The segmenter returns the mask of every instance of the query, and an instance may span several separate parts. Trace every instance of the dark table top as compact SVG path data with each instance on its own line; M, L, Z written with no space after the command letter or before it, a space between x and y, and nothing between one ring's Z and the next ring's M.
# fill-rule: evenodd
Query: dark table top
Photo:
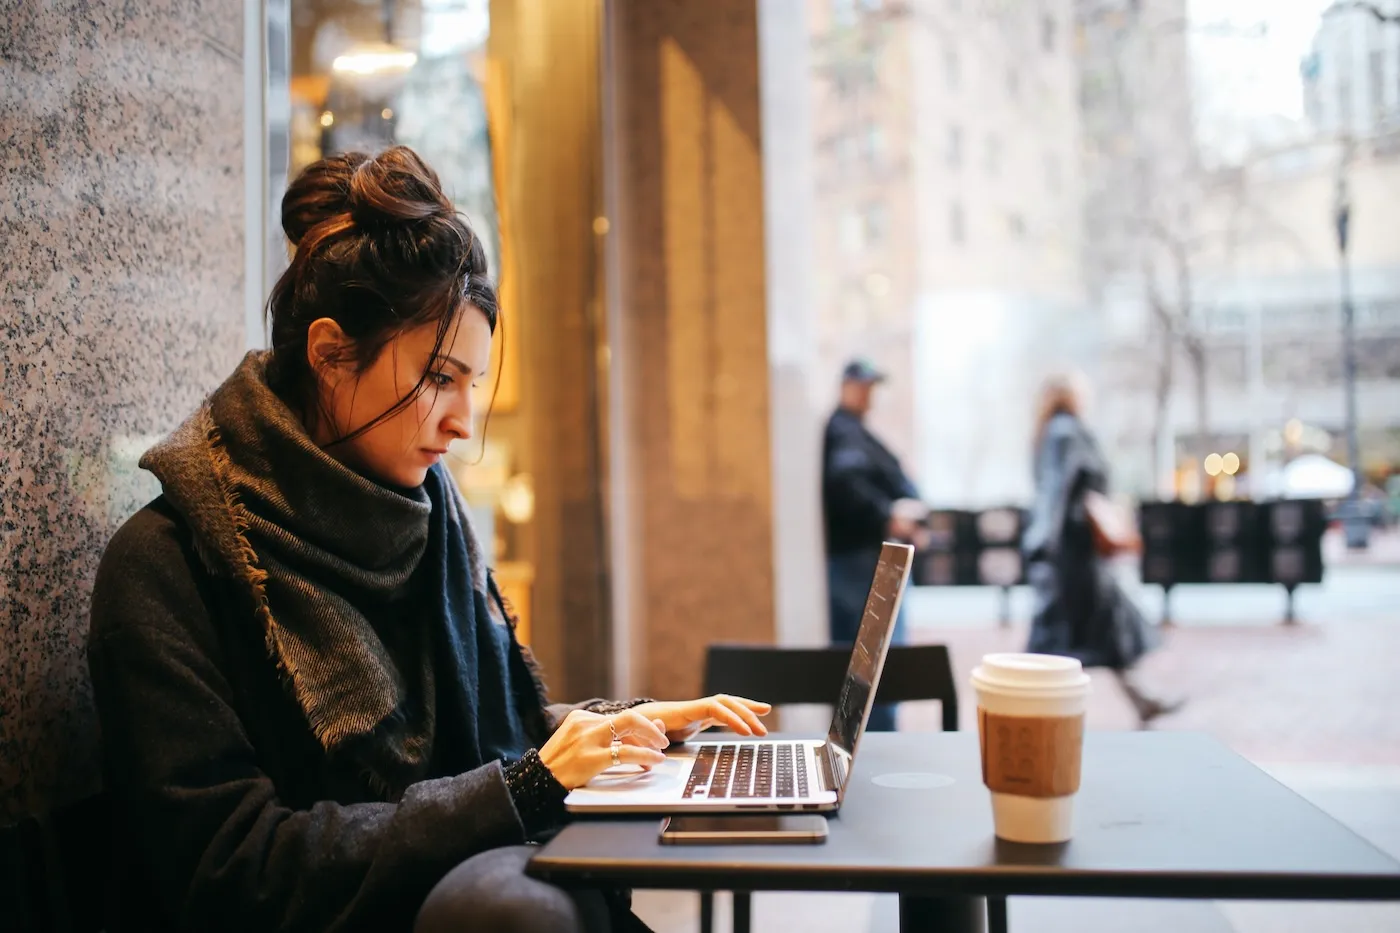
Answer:
M870 733L863 739L843 809L831 821L825 845L662 846L657 840L659 818L597 818L572 823L533 858L530 873L561 883L618 883L634 887L760 890L894 891L914 895L1028 895L1282 899L1400 899L1400 864L1215 740L1201 734L1161 732L1088 733L1082 785L1076 804L1076 836L1068 843L1044 846L1009 843L994 838L988 793L981 782L975 733Z

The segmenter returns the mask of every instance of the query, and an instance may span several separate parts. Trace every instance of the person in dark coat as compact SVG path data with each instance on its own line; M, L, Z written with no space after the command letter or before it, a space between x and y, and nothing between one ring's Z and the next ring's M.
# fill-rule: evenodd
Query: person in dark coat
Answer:
M184 424L140 460L161 482L162 495L123 524L104 551L92 599L89 659L101 729L106 788L116 807L115 904L105 923L109 931L416 931L509 930L572 933L646 929L630 912L625 891L558 888L524 874L531 847L563 824L566 792L618 764L654 766L667 745L716 722L743 734L762 734L767 705L729 696L679 702L592 700L574 705L551 704L488 567L457 489L441 461L451 444L473 435L472 385L484 378L499 313L481 242L443 194L436 175L407 147L371 156L353 152L313 163L287 188L281 225L296 251L270 297L271 350L251 352Z
M839 406L830 417L824 433L822 487L828 585L830 638L833 644L851 644L855 641L883 542L888 539L917 542L923 533L920 523L928 512L895 456L865 427L864 418L870 408L874 388L885 376L866 360L853 360L844 367ZM895 706L878 703L872 710L868 728L873 731L895 731ZM902 606L895 623L893 644L902 644L905 637L905 613Z
M1103 667L1112 671L1143 726L1180 706L1150 695L1139 683L1133 669L1138 660L1157 645L1156 632L1114 578L1111 569L1097 551L1084 501L1087 491L1108 492L1108 468L1097 443L1081 418L1087 391L1083 378L1075 374L1050 377L1042 391L1038 415L1034 458L1035 500L1022 544L1035 601L1027 651L1078 658L1085 667Z

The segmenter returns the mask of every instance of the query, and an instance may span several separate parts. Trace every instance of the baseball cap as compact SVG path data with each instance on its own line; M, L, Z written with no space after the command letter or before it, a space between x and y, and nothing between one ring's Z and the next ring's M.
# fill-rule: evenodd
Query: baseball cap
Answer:
M849 361L843 369L842 374L843 381L854 381L872 383L883 382L886 378L886 374L878 369L867 358L857 358Z

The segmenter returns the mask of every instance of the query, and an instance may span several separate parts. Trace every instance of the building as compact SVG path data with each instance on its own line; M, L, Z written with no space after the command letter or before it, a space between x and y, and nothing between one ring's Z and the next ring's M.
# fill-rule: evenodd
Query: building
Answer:
M1196 139L1214 154L1211 166L1196 166L1182 176L1179 227L1164 226L1159 268L1170 274L1106 292L1106 360L1115 380L1114 418L1120 426L1118 462L1127 464L1132 486L1166 496L1199 492L1203 459L1210 453L1236 452L1243 465L1235 492L1268 496L1276 469L1302 445L1346 461L1340 266L1336 222L1339 179L1345 176L1351 207L1349 246L1351 290L1356 311L1359 428L1363 468L1379 478L1395 468L1400 452L1400 253L1389 230L1392 205L1400 192L1400 137L1387 128L1397 91L1400 27L1382 25L1368 12L1333 11L1323 16L1300 77L1312 125L1304 142L1280 128L1275 146L1258 126L1240 127L1239 139ZM1143 443L1133 443L1132 426L1151 410L1156 457L1143 456ZM1172 326L1171 344L1162 341L1164 322Z
M1037 2L1030 17L1023 6L982 2L811 2L814 143L816 150L815 244L820 358L835 380L842 359L854 352L868 353L893 376L871 421L903 459L929 500L947 504L1018 501L1029 495L1028 442L1033 393L1041 370L1082 354L1078 126L1072 7L1068 0Z
M1076 4L1084 189L1084 235L1081 256L1097 341L1093 374L1101 398L1096 415L1120 485L1140 491L1150 490L1171 437L1165 407L1174 373L1174 355L1164 322L1180 312L1174 300L1179 288L1180 246L1193 236L1192 202L1198 174L1188 53L1189 25L1185 0L1081 0Z
M1384 21L1383 16L1400 17L1400 0L1373 0L1370 4L1381 16L1360 5L1337 4L1323 15L1309 54L1300 65L1308 122L1321 134L1367 137L1400 125L1400 23Z

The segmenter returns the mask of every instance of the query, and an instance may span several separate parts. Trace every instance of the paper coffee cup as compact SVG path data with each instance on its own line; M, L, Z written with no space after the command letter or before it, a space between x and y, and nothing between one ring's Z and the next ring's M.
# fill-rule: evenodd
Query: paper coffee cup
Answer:
M1010 841L1036 843L1064 842L1073 836L1073 802L1080 783L1084 714L1090 680L1078 660L1058 656L1008 653L986 655L970 678L978 699L978 723L983 779L991 795L996 836Z

